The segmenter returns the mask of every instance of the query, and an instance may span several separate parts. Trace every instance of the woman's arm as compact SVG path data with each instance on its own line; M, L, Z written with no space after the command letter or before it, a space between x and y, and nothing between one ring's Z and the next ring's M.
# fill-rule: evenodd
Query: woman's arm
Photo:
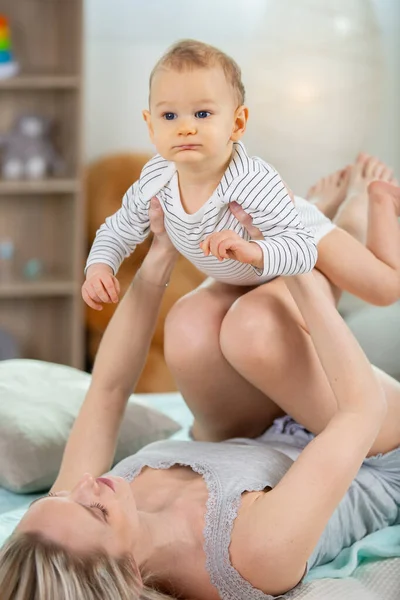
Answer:
M240 573L254 585L272 594L284 593L297 584L303 576L307 562L334 511L344 496L378 434L386 413L386 403L383 392L374 375L371 366L361 349L337 311L327 300L312 273L285 279L286 283L304 318L328 380L337 400L338 410L323 432L310 442L276 487L252 507L251 519L246 523L248 544L244 542L241 549Z
M104 334L96 357L91 384L67 443L58 477L52 489L56 491L71 488L86 471L97 477L106 472L111 466L115 451L118 434L128 399L138 380L146 360L164 292L176 261L177 254L164 231L162 208L153 202L150 210L153 230L155 235L152 245L141 267L113 316Z

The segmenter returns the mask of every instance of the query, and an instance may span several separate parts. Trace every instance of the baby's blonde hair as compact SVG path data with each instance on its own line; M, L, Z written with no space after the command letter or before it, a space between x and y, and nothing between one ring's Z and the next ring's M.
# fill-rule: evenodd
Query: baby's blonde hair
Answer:
M196 40L186 39L176 43L168 49L166 53L162 56L153 69L150 76L150 92L153 79L156 72L162 69L171 69L179 72L196 68L208 68L216 66L220 66L223 70L228 83L232 86L238 105L241 106L245 101L245 88L242 82L241 70L237 63L229 56L215 47Z
M60 545L49 540L40 534L31 532L27 533L14 533L0 550L0 600L165 600L171 600L171 598L143 584L133 561L128 556L115 559L101 551L82 556L71 552Z

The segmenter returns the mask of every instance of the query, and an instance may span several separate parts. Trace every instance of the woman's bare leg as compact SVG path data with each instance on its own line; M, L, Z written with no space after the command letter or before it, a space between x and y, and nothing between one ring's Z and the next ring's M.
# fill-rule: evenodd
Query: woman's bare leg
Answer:
M282 411L258 389L243 378L227 361L222 354L219 340L222 321L235 300L247 292L249 288L228 285L208 280L203 285L177 302L168 315L165 326L165 355L167 363L188 406L195 418L192 432L195 438L201 440L217 441L238 436L254 437L262 433Z
M293 418L315 434L321 432L336 411L336 402L302 317L282 279L277 279L270 283L259 287L238 299L228 312L223 322L221 332L221 347L225 357L237 372L254 386L261 390ZM380 433L370 453L387 452L400 444L400 384L377 369L377 376L386 394L389 408L387 417ZM317 272L321 284L326 292L326 301L335 304L325 277Z
M309 201L317 206L329 219L333 220L339 208L347 196L351 172L351 167L347 167L343 169L325 177L316 182L309 190L306 197Z

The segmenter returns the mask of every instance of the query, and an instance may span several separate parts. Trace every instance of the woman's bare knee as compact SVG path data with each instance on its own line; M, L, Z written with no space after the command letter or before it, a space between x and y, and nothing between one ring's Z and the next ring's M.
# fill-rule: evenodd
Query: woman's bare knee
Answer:
M236 297L230 295L235 292L229 290L225 293L224 289L218 289L217 285L210 285L198 289L180 299L169 312L165 322L164 348L166 361L173 373L175 369L186 369L199 362L204 363L213 354L213 350L217 347L219 352L219 333L222 321L227 311Z
M283 357L279 356L279 346L281 338L282 324L288 317L287 312L277 297L272 292L270 295L261 297L261 295L251 294L238 299L227 313L221 326L220 341L221 349L225 357L231 365L240 370L250 362L256 368L262 365L262 369L277 368L284 365Z

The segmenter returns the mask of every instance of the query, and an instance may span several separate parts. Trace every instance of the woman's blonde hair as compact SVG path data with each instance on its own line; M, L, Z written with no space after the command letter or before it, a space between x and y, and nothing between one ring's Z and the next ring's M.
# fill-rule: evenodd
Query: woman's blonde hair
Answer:
M36 533L14 533L0 550L0 600L162 600L171 598L143 584L133 560L127 556L116 559L103 552L95 552L89 555L78 555Z

